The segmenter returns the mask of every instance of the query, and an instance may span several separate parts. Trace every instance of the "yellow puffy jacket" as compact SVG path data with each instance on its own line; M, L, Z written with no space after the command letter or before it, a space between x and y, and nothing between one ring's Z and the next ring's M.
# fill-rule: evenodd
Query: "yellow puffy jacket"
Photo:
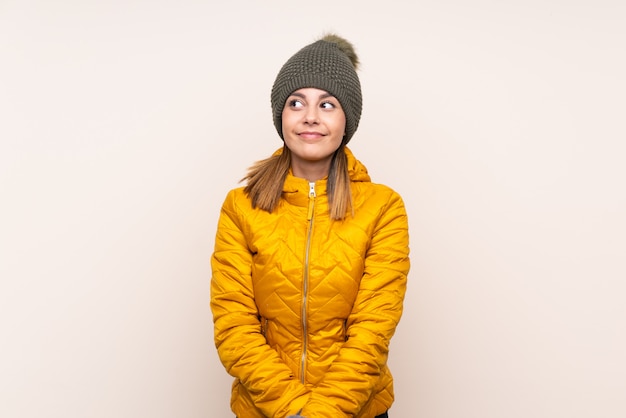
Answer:
M235 377L232 390L231 407L238 418L282 418L300 411L303 417L355 417L372 418L386 411L393 402L392 377L387 367L388 346L401 316L409 266L408 228L406 212L400 196L388 187L372 183L365 167L347 150L355 216L348 215L344 221L330 221L325 179L311 185L305 180L288 175L284 185L283 199L272 213L253 208L242 188L234 189L228 194L221 211L212 259L211 304L214 322L214 337L219 356L228 373Z

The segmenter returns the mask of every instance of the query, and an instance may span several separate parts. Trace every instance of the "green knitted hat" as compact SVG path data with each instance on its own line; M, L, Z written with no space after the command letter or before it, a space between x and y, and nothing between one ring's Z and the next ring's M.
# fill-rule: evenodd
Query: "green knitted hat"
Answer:
M304 47L290 58L283 66L279 72L274 83L271 94L271 104L273 112L273 121L280 137L284 139L282 129L282 114L287 98L295 91L302 88L317 88L326 91L335 97L340 103L346 116L346 133L344 139L344 144L349 141L357 129L362 111L362 98L360 82L356 72L359 62L353 47L348 41L336 35L330 34L315 42Z

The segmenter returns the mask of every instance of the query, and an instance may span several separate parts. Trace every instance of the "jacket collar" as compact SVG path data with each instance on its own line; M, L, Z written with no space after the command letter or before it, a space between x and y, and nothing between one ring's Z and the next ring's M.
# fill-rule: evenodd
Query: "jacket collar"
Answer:
M290 170L285 180L283 187L283 197L291 204L299 206L304 206L308 205L309 198L310 184L306 179L295 177ZM349 148L345 147L345 151L348 159L348 168L349 176L352 182L372 182L365 166L358 160L355 157ZM327 191L327 177L315 182L315 186L316 198L322 198L325 202ZM282 148L273 153L276 155L282 153Z
M371 179L367 171L367 168L357 159L349 148L345 147L344 149L348 160L348 168L349 176L352 182L371 182ZM291 183L300 183L305 184L308 192L308 182L304 179L299 178L300 181L293 181L289 178L297 179L297 178L293 176L291 170L288 175L288 181L285 181L285 185L282 191L288 192L295 191L291 188L295 186ZM281 148L273 153L273 155L280 155L283 149ZM326 183L327 177L317 182L318 184L321 182ZM295 188L301 188L301 185ZM325 186L324 191L325 193Z

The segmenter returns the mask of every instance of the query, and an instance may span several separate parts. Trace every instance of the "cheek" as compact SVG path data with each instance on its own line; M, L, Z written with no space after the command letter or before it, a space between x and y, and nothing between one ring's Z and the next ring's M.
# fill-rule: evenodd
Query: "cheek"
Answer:
M281 120L282 120L282 125L283 131L288 131L294 124L294 115L290 112L283 112Z
M341 134L342 138L345 133L346 127L346 121L344 116L340 116L342 117L337 117L334 122L334 130Z

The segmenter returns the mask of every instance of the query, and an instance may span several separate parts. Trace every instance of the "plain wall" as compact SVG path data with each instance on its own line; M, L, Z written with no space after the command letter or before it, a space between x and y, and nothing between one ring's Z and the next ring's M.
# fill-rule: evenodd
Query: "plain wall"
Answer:
M0 2L0 416L7 418L229 417L230 379L216 357L209 306L210 259L219 209L227 191L236 186L249 165L282 145L272 125L268 95L276 73L289 56L327 31L335 31L354 43L361 59L364 109L360 127L350 145L375 180L395 188L404 198L410 215L412 266L404 316L392 343L390 363L395 376L396 398L392 417L481 418L626 417L626 125L626 7L623 1L342 1L338 2L248 1L4 1Z

